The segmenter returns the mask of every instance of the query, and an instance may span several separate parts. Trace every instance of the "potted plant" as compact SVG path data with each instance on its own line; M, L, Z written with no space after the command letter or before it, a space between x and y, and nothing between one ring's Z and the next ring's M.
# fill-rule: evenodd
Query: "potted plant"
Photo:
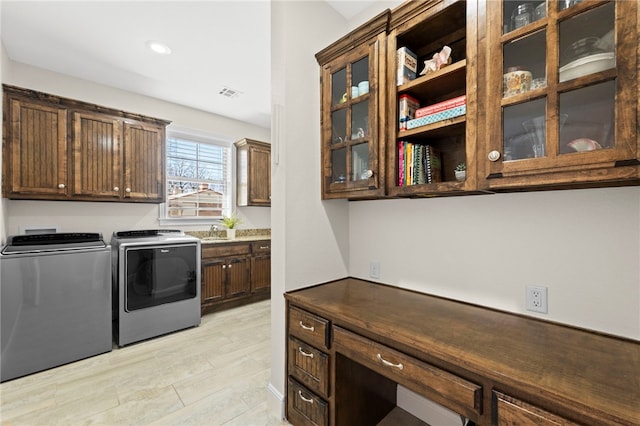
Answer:
M466 162L465 164L464 162L457 165L454 170L456 180L460 181L464 181L466 178Z
M227 239L235 239L236 225L241 224L241 220L236 212L232 212L229 216L223 215L222 219L220 220L223 225L227 228L226 232L227 234Z

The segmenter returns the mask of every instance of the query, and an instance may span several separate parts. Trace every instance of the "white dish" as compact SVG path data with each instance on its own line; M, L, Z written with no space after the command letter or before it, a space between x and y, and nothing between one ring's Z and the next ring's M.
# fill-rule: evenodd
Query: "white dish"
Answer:
M615 53L611 52L606 52L592 55L575 60L564 66L559 69L559 81L562 82L586 75L598 72L615 67Z

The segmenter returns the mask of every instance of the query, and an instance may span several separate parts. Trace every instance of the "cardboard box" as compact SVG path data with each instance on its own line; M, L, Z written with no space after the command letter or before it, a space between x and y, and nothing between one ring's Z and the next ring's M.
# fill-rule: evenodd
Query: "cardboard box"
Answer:
M417 56L406 47L402 47L397 50L397 85L401 85L407 83L412 80L416 78L417 66Z

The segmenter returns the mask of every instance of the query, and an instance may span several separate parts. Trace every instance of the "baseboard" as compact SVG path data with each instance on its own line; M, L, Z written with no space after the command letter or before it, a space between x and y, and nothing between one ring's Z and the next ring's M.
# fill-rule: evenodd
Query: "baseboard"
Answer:
M269 383L267 389L268 390L267 397L267 403L268 409L271 414L279 419L284 419L285 413L284 401L284 397L275 387L272 383Z
M439 425L456 426L463 425L463 421L460 415L413 392L405 387L397 385L397 406L403 409L424 422L431 425Z

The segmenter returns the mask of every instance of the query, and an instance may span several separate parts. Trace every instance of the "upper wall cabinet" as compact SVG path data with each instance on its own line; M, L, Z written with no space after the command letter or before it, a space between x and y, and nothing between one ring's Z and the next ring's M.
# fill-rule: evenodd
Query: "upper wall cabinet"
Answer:
M164 201L164 154L166 121L110 109L78 101L5 85L4 90L4 130L3 195L8 198L21 199L107 201L148 202L156 203Z
M321 133L322 155L322 195L324 199L339 198L369 198L383 196L385 192L385 176L384 159L386 118L380 107L386 104L385 97L387 92L384 75L385 69L385 40L389 15L386 11L317 54L316 58L321 67Z
M388 194L394 196L420 196L453 194L473 190L476 186L476 169L475 165L477 117L477 14L475 2L459 1L455 2L413 1L404 4L392 11L389 33L387 39L387 84L389 93L387 108L387 128L389 144L387 148ZM456 169L465 170L464 176L455 173Z
M638 110L638 1L595 1L565 0L528 3L524 1L486 1L487 15L487 118L486 149L477 157L486 179L483 185L489 189L519 189L526 188L598 186L628 182L637 183L639 177Z
M235 143L236 148L237 166L236 175L237 173L237 206L264 206L269 207L271 204L271 145L267 143L253 140L245 138Z

